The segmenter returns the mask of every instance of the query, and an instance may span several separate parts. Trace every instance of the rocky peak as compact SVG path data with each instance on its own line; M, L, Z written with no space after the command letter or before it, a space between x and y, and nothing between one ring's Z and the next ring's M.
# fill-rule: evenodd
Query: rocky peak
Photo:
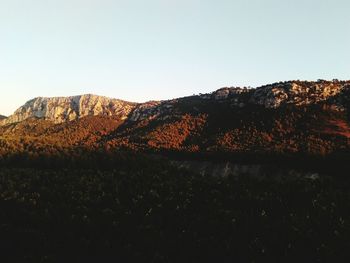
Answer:
M1 125L24 121L26 119L35 117L49 120L55 123L60 123L73 120L90 115L105 115L109 116L116 115L123 119L133 110L136 104L106 97L89 94L85 95L68 97L54 97L50 98L40 97L30 100L17 110L16 110L14 114L1 121Z

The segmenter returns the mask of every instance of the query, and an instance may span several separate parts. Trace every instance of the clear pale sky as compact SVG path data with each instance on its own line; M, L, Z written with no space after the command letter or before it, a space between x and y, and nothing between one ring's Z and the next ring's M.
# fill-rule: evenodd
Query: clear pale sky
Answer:
M328 79L350 79L350 0L344 0L124 0L0 0L0 114L10 114L27 100L39 96L64 96L90 93L141 102L153 99L167 99L212 91L224 86L257 86L282 80L299 79L303 80Z

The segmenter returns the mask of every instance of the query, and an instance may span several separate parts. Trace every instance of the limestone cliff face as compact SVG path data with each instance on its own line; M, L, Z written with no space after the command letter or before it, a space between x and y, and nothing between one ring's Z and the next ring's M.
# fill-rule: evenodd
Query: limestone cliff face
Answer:
M125 119L129 113L133 110L136 105L137 104L100 96L90 95L86 95L67 97L61 97L47 98L39 97L29 101L17 110L16 110L14 114L1 121L1 125L20 122L26 119L35 117L49 120L55 123L61 123L67 121L75 120L82 117L90 115L97 115L118 116L122 119Z

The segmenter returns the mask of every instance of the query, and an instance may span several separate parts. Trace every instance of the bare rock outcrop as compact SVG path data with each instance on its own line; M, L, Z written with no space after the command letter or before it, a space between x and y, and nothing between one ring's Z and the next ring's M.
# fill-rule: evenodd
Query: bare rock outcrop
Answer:
M160 119L164 119L168 116L174 113L173 110L177 102L177 100L170 100L166 101L152 101L140 104L134 109L129 118L130 121L134 121L151 120L156 118Z
M211 98L217 100L223 100L234 97L238 97L243 94L247 93L251 90L245 87L244 88L236 87L225 87L220 89L219 89L212 93Z
M320 81L314 82L306 82L298 81L282 82L264 86L257 88L251 98L251 103L265 106L267 108L277 108L283 105L290 104L298 106L312 104L328 100L335 97L340 94L349 87L348 82L330 81Z

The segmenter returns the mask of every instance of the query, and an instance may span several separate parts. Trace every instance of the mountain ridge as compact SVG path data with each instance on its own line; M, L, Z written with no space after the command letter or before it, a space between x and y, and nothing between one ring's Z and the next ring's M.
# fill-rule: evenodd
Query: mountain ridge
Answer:
M155 101L151 101L143 103L135 103L107 97L90 94L64 97L39 97L32 99L27 102L6 119L0 120L0 125L4 125L19 122L32 117L43 118L58 123L75 120L87 116L105 115L110 116L119 116L122 120L127 119L131 121L137 121L146 119L155 118L163 113L164 111L169 113L175 104L180 100L193 97L203 100L230 100L231 106L242 108L249 104L260 105L266 108L276 109L284 105L293 105L297 106L315 104L329 99L333 99L333 108L339 110L344 110L344 99L341 95L345 91L350 90L350 81L343 81L335 80L331 81L319 80L317 81L287 81L270 84L255 88L227 87L222 88L210 93L191 96L169 100ZM349 97L345 97L346 102Z
M100 101L99 97L89 96L91 100L84 100L89 107L84 107L83 115L75 114L71 121L59 121L45 117L26 115L26 109L22 115L24 121L9 123L0 127L0 155L13 151L28 152L73 151L81 148L93 151L97 149L104 151L123 149L134 151L205 153L269 154L298 155L302 154L323 155L342 152L350 152L350 81L328 81L306 82L291 81L272 84L255 89L231 87L220 89L211 93L197 95L164 101L151 101L146 103L126 104L129 110L120 114L113 113L124 108L111 108L110 102L98 107L93 102ZM38 102L36 109L40 109Z

